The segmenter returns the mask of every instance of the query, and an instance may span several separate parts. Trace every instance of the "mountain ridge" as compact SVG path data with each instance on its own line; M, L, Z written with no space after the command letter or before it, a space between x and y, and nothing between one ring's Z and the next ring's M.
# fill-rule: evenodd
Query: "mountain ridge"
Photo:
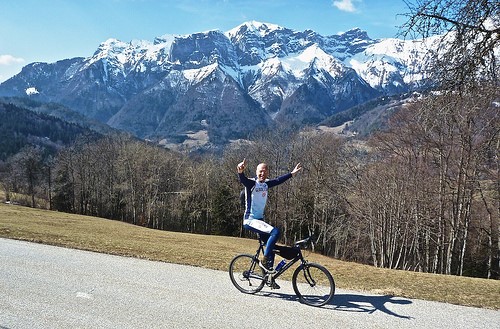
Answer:
M151 41L137 40L126 42L111 38L101 43L91 57L66 59L52 63L30 63L20 73L0 85L0 96L28 96L40 101L60 103L90 118L132 133L138 137L155 141L175 141L188 139L198 132L207 131L209 142L205 145L219 147L234 139L245 138L259 128L271 128L277 124L305 126L317 124L330 116L380 96L397 94L415 90L425 78L420 67L424 52L417 41L393 39L372 40L366 31L355 28L339 35L322 36L312 30L296 31L275 24L248 21L226 32L215 30L183 35L163 35Z

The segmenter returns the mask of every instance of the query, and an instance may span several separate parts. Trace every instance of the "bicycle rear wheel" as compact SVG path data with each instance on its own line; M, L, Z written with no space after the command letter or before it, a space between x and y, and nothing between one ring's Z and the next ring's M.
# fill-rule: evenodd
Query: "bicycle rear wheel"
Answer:
M231 262L229 268L229 276L234 286L239 290L244 293L252 294L261 291L265 283L265 277L264 270L258 265L258 261L254 261L254 256L252 255L242 254L235 257Z
M328 303L332 299L335 292L335 285L333 277L327 269L321 265L313 263L308 263L298 267L294 272L292 278L292 285L295 292L301 302L311 306L322 306Z

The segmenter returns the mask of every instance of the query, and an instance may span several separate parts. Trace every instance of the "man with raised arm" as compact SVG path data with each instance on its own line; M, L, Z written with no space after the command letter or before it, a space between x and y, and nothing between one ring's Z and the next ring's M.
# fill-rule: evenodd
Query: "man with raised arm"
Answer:
M268 189L284 182L297 174L303 168L299 162L291 172L274 179L268 179L269 170L267 164L261 163L257 166L255 178L247 178L244 173L245 168L247 163L245 158L237 167L240 182L245 186L245 210L243 224L244 228L260 234L265 241L267 237L266 247L264 253L264 258L261 265L268 271L273 271L274 255L273 249L280 235L280 230L264 221L264 212L267 200L268 193Z

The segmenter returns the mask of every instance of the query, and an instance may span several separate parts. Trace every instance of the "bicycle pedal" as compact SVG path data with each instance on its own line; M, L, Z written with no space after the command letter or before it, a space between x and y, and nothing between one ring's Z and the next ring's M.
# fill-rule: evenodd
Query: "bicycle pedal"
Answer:
M271 288L273 290L282 288L273 280L272 281L268 281L266 282L267 286Z

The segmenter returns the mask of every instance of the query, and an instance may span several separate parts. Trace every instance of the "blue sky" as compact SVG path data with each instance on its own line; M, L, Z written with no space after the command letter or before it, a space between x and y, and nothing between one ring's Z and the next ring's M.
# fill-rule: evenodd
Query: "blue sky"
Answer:
M332 35L357 27L367 31L371 38L388 38L397 36L398 28L406 19L401 15L409 11L403 0L174 0L53 0L49 1L35 0L0 0L0 83L20 72L22 67L33 62L54 62L61 59L76 57L90 57L101 43L110 38L115 38L126 42L137 39L152 41L155 37L167 34L187 34L216 29L223 31L229 30L244 22L252 20L276 24L281 26L300 31L311 29L323 35Z

